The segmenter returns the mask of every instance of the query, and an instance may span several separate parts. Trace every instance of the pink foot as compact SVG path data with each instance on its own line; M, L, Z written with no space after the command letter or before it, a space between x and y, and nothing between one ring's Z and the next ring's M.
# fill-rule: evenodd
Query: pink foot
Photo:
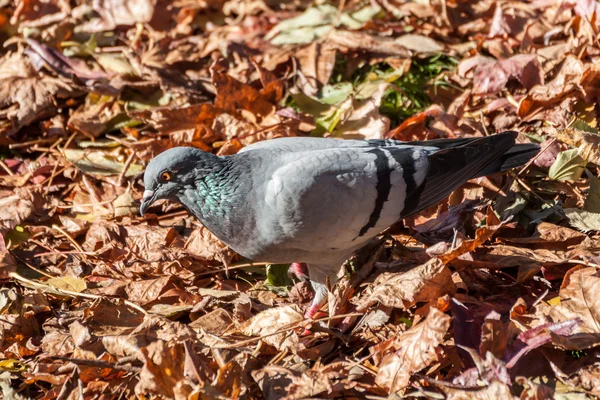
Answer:
M305 318L312 319L316 319L323 316L325 313L320 312L321 308L321 304L311 304L311 305L305 313Z
M305 281L309 280L308 271L307 265L304 263L292 263L288 269L288 278L289 276L292 280L294 276L295 277L301 281Z
M321 317L325 316L325 313L321 311L321 304L314 304L313 302L304 315L304 317L308 319L315 320ZM306 336L311 334L311 330L308 328L303 328L305 329L301 332L300 336Z

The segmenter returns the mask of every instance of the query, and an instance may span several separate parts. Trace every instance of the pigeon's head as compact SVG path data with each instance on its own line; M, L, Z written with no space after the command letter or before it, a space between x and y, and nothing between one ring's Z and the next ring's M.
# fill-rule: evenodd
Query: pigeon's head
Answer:
M146 169L144 175L144 181L145 189L142 200L140 210L142 216L154 202L160 199L179 201L180 195L186 188L193 184L199 178L211 171L218 160L214 155L192 147L176 147L163 152L151 160Z

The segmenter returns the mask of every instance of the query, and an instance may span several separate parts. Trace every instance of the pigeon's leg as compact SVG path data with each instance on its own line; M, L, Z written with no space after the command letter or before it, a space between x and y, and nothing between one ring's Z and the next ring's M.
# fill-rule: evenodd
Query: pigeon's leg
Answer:
M322 307L328 299L328 290L326 285L312 280L310 282L313 288L314 292L314 297L312 302L305 314L305 318L309 318L311 319L320 311Z
M307 264L311 286L315 293L313 300L309 308L305 314L305 318L314 318L328 299L328 284L333 286L337 280L337 273L339 272L339 268L332 267L331 265L323 265Z
M295 277L301 281L307 281L310 279L309 277L307 265L304 263L291 263L288 269L288 277L293 280L293 277Z

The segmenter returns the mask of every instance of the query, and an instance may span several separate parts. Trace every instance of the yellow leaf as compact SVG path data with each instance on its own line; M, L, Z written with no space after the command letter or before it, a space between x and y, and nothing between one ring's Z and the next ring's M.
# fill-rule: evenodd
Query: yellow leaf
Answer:
M25 371L27 368L25 364L18 360L14 359L3 359L5 360L0 360L0 371L17 372Z
M81 292L88 288L87 287L86 283L83 279L79 278L66 276L67 277L57 277L51 278L45 283L49 286L59 289L66 290L74 292Z
M561 301L559 296L557 296L547 301L547 303L553 306L557 306L561 304Z

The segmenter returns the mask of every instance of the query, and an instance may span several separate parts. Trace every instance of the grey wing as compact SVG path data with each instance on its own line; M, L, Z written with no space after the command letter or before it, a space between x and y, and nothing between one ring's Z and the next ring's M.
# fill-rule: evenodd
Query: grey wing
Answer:
M386 147L390 146L399 147L410 147L402 142L393 140L388 140L384 139L378 140L345 140L333 138L301 137L288 137L284 138L280 138L258 142L245 147L239 153L256 150L271 150L285 152L301 152L305 151L338 148L365 148Z
M407 185L407 179L420 186L428 167L427 152L420 147L395 149L363 147L346 147L325 149L288 154L281 167L277 169L264 187L264 204L263 215L258 218L262 235L276 235L282 243L287 243L296 250L319 252L357 247L398 220L403 209L408 190L415 190ZM406 176L408 170L411 174L410 179Z

